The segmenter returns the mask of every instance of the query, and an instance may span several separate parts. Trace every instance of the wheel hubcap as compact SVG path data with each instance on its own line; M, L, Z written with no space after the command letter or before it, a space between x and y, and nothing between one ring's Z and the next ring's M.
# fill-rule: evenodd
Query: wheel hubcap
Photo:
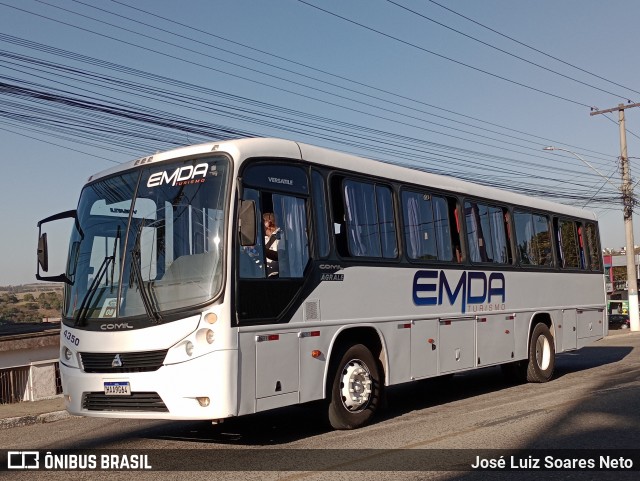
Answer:
M355 412L363 410L368 404L370 400L372 391L372 380L371 375L365 364L359 360L350 360L344 367L342 371L340 390L343 404L348 411Z
M549 341L546 337L541 335L538 338L536 342L536 361L538 366L541 370L545 370L549 367L551 359L551 349Z

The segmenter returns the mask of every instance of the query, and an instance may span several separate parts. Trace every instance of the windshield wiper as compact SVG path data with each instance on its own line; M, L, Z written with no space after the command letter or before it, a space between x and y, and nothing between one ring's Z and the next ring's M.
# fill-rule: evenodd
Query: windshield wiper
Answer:
M113 292L113 287L117 248L121 234L120 235L121 230L120 225L118 225L114 243L113 251L111 256L105 256L89 288L82 299L79 309L76 314L74 325L84 325L89 310L89 306L103 278L107 275L107 284L110 286L110 292ZM109 269L109 264L111 264L111 280L109 283L109 277L107 274Z
M157 322L161 322L162 318L157 310L154 306L152 298L153 294L151 282L148 285L149 292L147 292L142 274L140 265L141 257L141 233L145 223L141 223L136 236L133 249L131 253L131 274L129 283L129 287L132 287L134 278L135 278L140 294L143 305L147 316Z
M116 235L114 241L114 245L112 255L113 260L111 268L111 276L110 289L110 293L113 293L113 286L114 278L115 264L116 264L115 260L117 251L117 247L120 240L120 232L121 230L120 225L118 225Z
M115 263L115 256L105 256L105 257L98 270L90 286L84 296L81 302L74 321L74 326L83 325L88 313L90 304L94 297L98 287L106 274L107 274L109 265L111 262Z

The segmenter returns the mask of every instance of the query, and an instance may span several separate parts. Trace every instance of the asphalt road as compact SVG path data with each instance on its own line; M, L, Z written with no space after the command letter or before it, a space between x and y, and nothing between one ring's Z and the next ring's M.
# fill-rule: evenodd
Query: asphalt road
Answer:
M500 472L454 472L411 470L415 467L426 469L420 461L431 454L437 459L462 453L465 460L471 455L487 455L485 450L498 449L497 455L523 450L527 453L551 454L556 458L606 454L629 454L622 450L640 447L640 332L613 335L587 348L557 357L555 380L545 384L508 384L497 367L455 376L447 382L425 381L388 389L388 406L373 425L354 431L331 431L323 423L317 406L294 407L228 421L216 426L202 422L178 422L73 418L49 424L27 426L0 431L0 447L15 450L107 449L129 453L151 453L157 461L160 452L163 465L180 471L146 472L39 472L37 479L134 479L138 480L179 479L279 479L459 479L636 479L639 472L558 470L541 472L535 469ZM32 480L35 473L13 471L0 473L1 478ZM594 450L574 453L566 449ZM311 471L320 465L328 471Z

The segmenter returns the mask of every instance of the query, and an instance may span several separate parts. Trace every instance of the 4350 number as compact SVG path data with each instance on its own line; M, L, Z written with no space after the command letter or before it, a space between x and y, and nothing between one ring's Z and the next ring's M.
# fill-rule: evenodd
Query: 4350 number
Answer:
M76 346L79 346L80 340L79 338L78 338L73 334L66 330L63 333L64 339L65 337L68 341Z

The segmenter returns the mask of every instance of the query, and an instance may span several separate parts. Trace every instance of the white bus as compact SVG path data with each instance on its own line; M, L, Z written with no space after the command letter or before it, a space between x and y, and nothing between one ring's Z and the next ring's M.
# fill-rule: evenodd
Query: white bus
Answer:
M596 216L584 210L291 141L274 139L243 139L185 147L132 161L92 176L82 191L77 208L40 221L37 279L65 281L60 361L64 397L69 413L83 416L213 421L322 399L332 427L347 430L365 425L380 406L385 387L495 365L530 382L546 382L553 376L556 353L578 349L607 334L604 280ZM42 224L67 217L75 218L65 273L47 277L47 240Z

